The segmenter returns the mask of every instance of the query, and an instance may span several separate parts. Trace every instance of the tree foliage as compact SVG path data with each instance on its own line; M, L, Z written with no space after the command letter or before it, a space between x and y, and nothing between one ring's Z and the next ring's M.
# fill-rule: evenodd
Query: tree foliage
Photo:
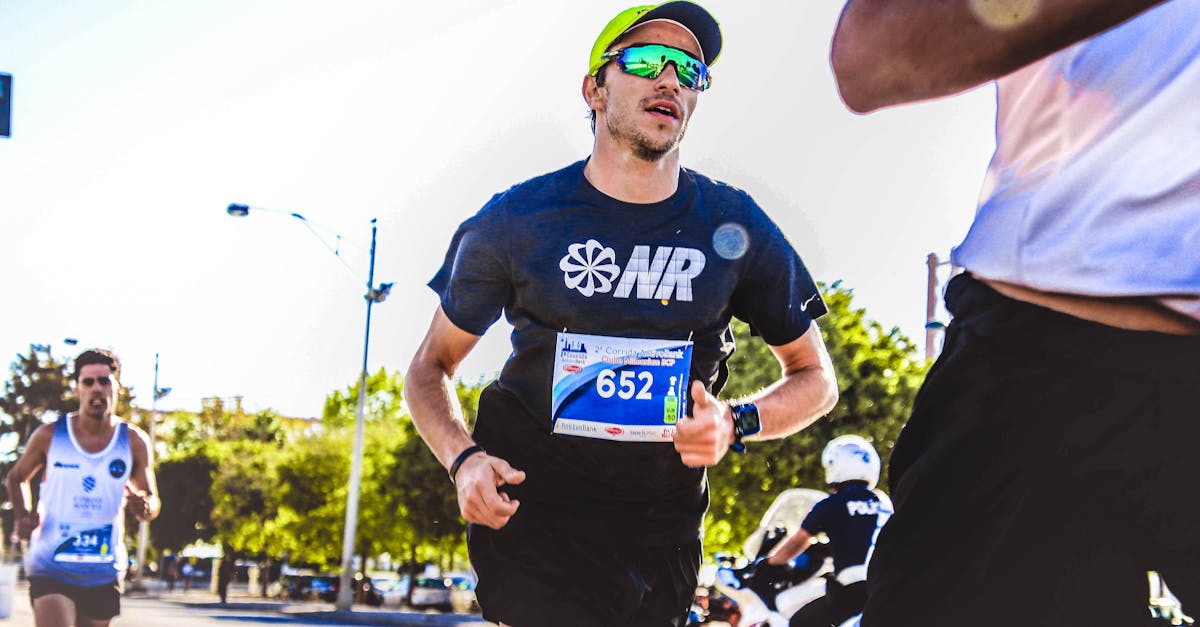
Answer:
M390 373L383 367L367 377L367 392L364 408L364 421L394 420L403 413L403 380L398 373ZM322 415L322 423L331 428L344 428L353 426L357 418L357 402L361 383L357 381L344 391L335 391L327 396Z
M167 490L204 509L186 508L161 519L154 538L165 548L176 548L193 540L218 541L238 553L289 557L293 561L334 568L340 561L348 494L351 451L357 417L358 384L329 394L320 421L289 420L270 411L246 414L239 403L229 408L223 399L207 399L199 413L173 412L161 418L159 432L164 434L164 502L169 506L174 500ZM355 550L361 556L418 554L431 559L446 554L462 554L465 526L458 515L455 493L441 466L417 434L403 404L403 380L399 374L382 369L368 377L364 419L364 440ZM458 393L465 412L472 421L478 404L479 388L460 384ZM174 483L177 468L194 473L188 490Z
M827 415L797 434L779 440L749 443L746 455L729 454L709 472L711 505L706 519L706 547L710 550L734 550L755 527L777 493L792 487L823 488L825 479L819 458L825 444L836 436L849 433L860 434L874 443L886 465L896 438L906 419L927 366L918 358L915 345L895 328L885 331L880 324L867 318L865 310L852 306L853 292L835 283L823 292L829 313L818 321L838 378L840 398L836 407ZM758 338L751 338L746 324L735 322L736 352L730 360L731 380L722 394L727 399L740 398L765 387L780 377L780 367L769 347Z
M71 411L76 408L78 403L72 392L66 363L58 361L52 354L48 345L31 344L28 355L18 355L16 360L11 364L9 380L5 382L4 395L0 402L0 409L6 416L0 426L0 433L16 435L12 449L6 452L6 462L12 463L23 449L29 438L37 427Z
M277 524L280 495L278 488L278 466L281 455L281 443L273 439L257 437L244 437L257 432L243 432L243 438L212 443L205 449L208 457L219 461L210 472L209 500L211 504L211 522L213 535L220 538L223 544L239 554L268 554L271 548L282 544L282 533Z
M156 471L158 485L163 504L160 514L150 525L152 543L160 549L170 549L177 552L192 542L211 540L214 534L212 519L213 503L210 493L216 462L202 450L198 449L187 455L159 461Z

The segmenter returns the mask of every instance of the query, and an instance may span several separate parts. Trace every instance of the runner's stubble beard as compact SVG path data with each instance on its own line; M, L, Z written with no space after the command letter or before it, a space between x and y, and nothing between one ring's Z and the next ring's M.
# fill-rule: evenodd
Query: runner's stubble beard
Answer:
M656 162L678 147L686 132L687 126L687 120L683 121L677 134L666 139L657 141L647 133L636 127L624 112L615 112L610 109L605 114L605 122L608 132L620 143L624 143L630 146L635 157L647 162ZM650 98L640 103L635 112L644 112Z

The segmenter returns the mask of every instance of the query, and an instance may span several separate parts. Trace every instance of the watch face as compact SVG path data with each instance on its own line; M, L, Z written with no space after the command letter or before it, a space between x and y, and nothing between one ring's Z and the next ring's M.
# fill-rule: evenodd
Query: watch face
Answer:
M759 414L757 408L754 404L739 405L736 413L738 425L743 436L752 435L758 433L761 428Z

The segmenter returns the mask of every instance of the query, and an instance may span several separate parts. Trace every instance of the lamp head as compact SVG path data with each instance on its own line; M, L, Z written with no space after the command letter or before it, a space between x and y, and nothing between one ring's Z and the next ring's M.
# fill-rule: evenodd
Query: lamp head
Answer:
M230 216L237 217L243 217L247 216L250 210L250 206L242 204L232 203L227 206L227 212Z

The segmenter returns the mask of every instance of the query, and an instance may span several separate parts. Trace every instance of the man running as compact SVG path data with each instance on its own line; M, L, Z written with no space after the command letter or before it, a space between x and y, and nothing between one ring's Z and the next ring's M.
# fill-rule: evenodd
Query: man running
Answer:
M831 410L838 396L832 366L814 319L826 310L813 280L786 238L746 193L679 166L679 146L723 44L718 23L707 11L688 1L623 10L605 27L593 45L581 92L593 115L594 147L589 158L503 191L460 227L431 286L442 302L406 376L407 401L420 432L455 481L473 566L479 575L477 594L485 619L515 626L682 626L693 596L701 554L700 528L708 499L704 470L747 439L784 437ZM467 431L456 403L451 376L502 311L513 325L512 353L497 381L482 391L474 433ZM771 347L781 365L781 380L754 396L729 405L715 397L728 377L726 362L734 347L729 324L734 316L746 321Z
M120 386L121 362L113 352L93 348L80 354L74 361L74 382L79 401L78 411L35 429L23 453L4 481L14 508L18 536L30 540L26 565L35 620L38 627L106 627L120 611L120 591L127 562L124 527L126 509L139 520L152 520L161 509L153 469L153 454L147 434L114 414ZM36 511L31 506L30 483L40 470L43 474Z

